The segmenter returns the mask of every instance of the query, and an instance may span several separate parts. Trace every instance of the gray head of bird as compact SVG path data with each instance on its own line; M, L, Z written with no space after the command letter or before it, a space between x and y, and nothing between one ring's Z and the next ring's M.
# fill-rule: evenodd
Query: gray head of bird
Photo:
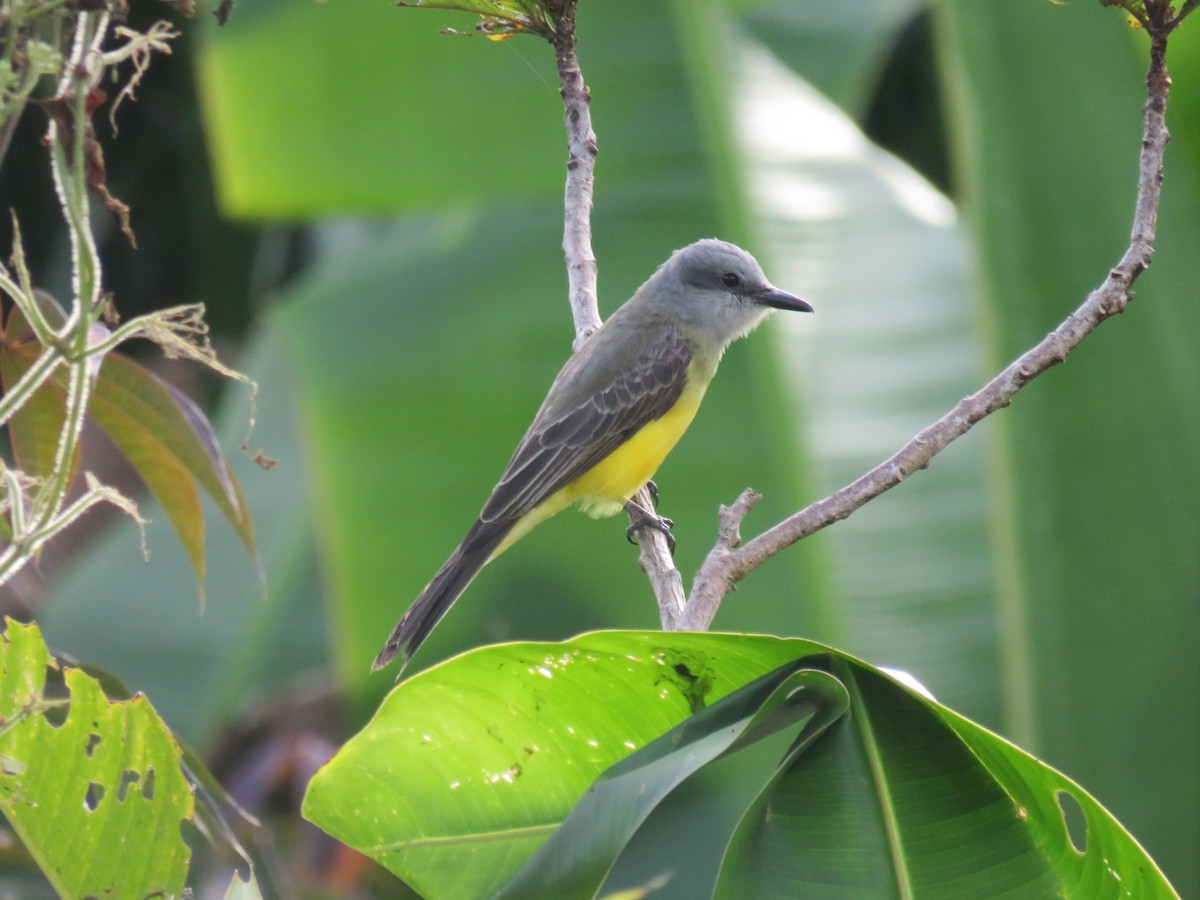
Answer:
M812 312L813 308L805 301L772 285L767 279L761 267L750 253L732 244L714 239L705 239L678 250L665 262L643 288L667 314L707 336L720 348L750 332L774 309Z

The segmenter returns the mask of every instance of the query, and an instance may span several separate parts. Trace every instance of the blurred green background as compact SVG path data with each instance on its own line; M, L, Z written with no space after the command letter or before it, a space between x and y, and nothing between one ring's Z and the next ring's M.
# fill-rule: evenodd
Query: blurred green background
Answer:
M112 191L132 204L140 251L105 236L108 280L123 314L193 299L207 302L221 352L261 382L250 446L279 461L267 472L238 450L249 416L245 391L203 383L254 512L268 581L265 597L233 534L211 527L207 608L200 614L185 554L152 508L151 562L141 563L135 527L118 520L46 557L47 582L16 585L7 604L41 620L51 645L116 672L235 783L280 752L302 772L360 724L392 681L367 669L387 632L467 529L567 353L572 337L560 251L564 142L552 51L531 37L500 42L438 34L470 18L379 3L239 3L224 29L206 15L183 25L187 45L156 67L107 151ZM1135 184L1147 39L1097 3L1038 0L859 0L855 3L581 0L578 44L599 142L594 225L602 314L612 312L674 247L714 234L752 248L775 283L810 300L818 315L773 322L731 350L694 426L658 475L663 511L677 522L677 564L688 581L715 537L717 507L749 484L767 495L742 529L749 535L869 469L1065 317L1114 265L1127 241ZM1128 312L909 482L756 572L725 602L715 628L810 637L917 676L939 699L1039 755L1094 793L1146 846L1184 897L1200 894L1200 351L1195 245L1200 238L1200 46L1193 27L1176 35L1169 60L1175 82L1158 255ZM566 514L533 534L484 572L414 661L417 668L484 641L562 638L595 627L656 627L656 608L619 523ZM53 291L68 249L47 205L40 123L31 115L0 179L0 197L20 213L37 278ZM135 22L162 9L134 3Z

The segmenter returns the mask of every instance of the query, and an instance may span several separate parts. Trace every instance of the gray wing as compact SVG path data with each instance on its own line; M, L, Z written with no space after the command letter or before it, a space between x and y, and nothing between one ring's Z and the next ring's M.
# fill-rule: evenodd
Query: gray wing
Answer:
M669 326L629 365L571 409L547 422L540 414L517 448L505 472L480 514L482 522L517 518L593 467L649 422L661 417L672 408L685 387L687 368L693 356L688 341L678 329Z

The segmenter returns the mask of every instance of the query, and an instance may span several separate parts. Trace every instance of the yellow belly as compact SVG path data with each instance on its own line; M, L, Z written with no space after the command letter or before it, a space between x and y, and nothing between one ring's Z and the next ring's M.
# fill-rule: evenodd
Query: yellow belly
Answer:
M675 405L663 416L647 424L602 461L564 489L570 496L569 502L578 502L585 512L597 518L617 514L635 492L648 482L690 424L698 408L703 391L685 391Z
M539 524L573 503L578 503L585 512L594 517L610 516L620 512L634 493L648 482L693 420L704 393L705 386L699 388L688 386L674 406L663 416L647 424L602 461L524 515L488 559L493 559Z

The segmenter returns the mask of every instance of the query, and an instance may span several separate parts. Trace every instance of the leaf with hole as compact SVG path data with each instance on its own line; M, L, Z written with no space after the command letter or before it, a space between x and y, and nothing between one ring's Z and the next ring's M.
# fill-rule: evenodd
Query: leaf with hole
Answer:
M181 835L181 824L192 817L193 797L180 766L180 749L146 698L139 695L122 702L110 702L97 681L75 667L62 671L62 688L47 687L47 673L57 671L36 625L23 625L10 620L0 640L0 788L0 810L61 896L180 896L184 885L191 853Z
M699 711L668 732L605 771L552 836L495 897L510 898L595 896L625 845L667 795L702 767L763 738L776 731L803 723L788 755L801 753L848 710L849 699L841 683L818 667L826 660L824 656L801 659L781 666Z
M685 779L712 760L744 747L782 724L798 727L798 736L779 762L760 773L764 787L731 837L717 885L717 896L984 896L1004 889L1016 896L1120 896L1126 888L1143 897L1175 896L1155 864L1105 809L1074 783L1005 741L857 659L812 642L745 635L604 632L557 644L512 644L474 650L397 685L371 721L312 779L303 814L340 840L376 859L427 896L593 897L627 843L659 840L662 833L642 826L650 812ZM1069 795L1086 821L1086 845L1073 845L1058 802Z
M608 768L738 688L795 659L797 649L809 645L761 639L752 653L741 653L742 640L719 635L674 635L618 632L589 634L561 644L510 644L469 652L401 683L390 693L371 721L310 782L302 813L335 837L384 865L426 896L488 896L506 882L557 829L595 780ZM592 862L606 872L607 861Z
M1175 897L1161 873L1136 842L1097 801L1070 780L999 737L869 667L841 657L833 670L853 698L851 715L831 728L804 757L783 764L746 813L731 841L717 885L715 897L774 896L918 897L929 896L1004 896ZM1064 796L1080 819L1082 831L1067 828L1060 809Z

